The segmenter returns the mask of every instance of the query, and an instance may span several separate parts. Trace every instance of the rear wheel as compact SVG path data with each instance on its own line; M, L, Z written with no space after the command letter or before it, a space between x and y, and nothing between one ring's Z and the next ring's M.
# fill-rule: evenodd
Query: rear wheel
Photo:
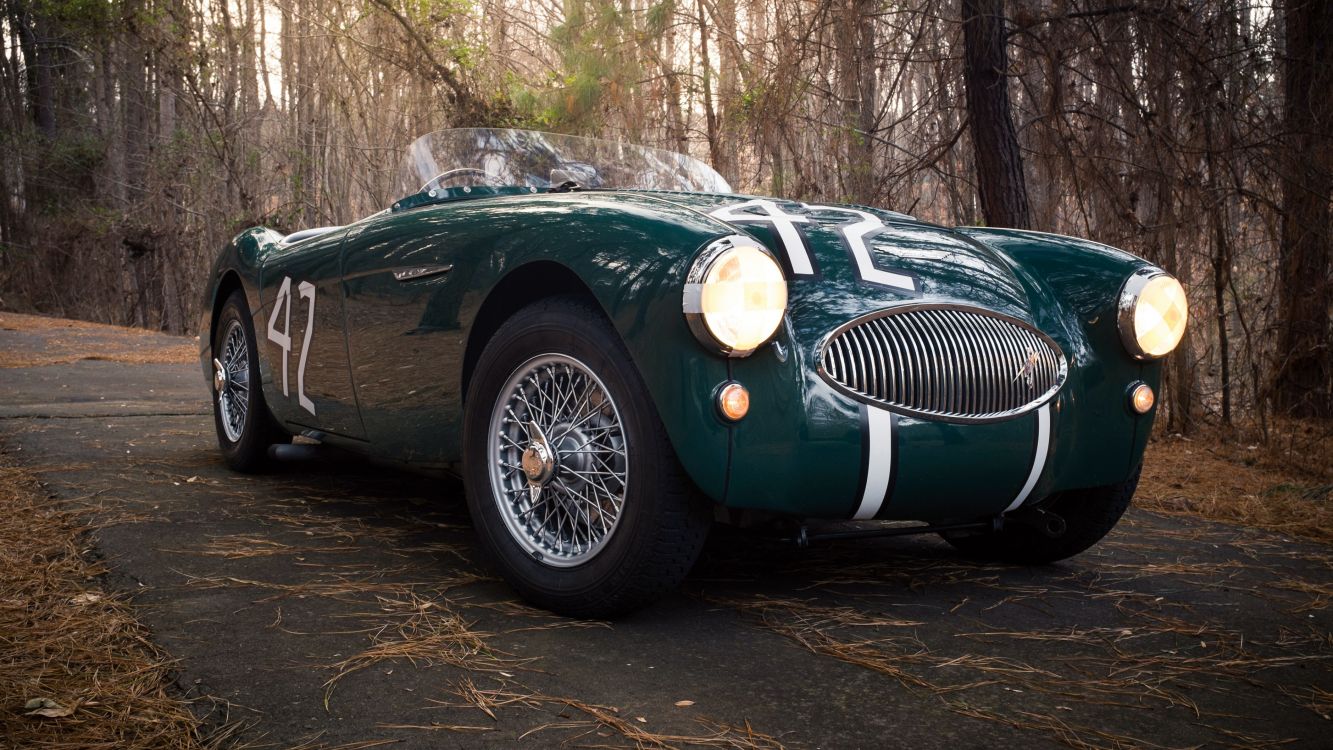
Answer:
M267 448L282 436L283 432L274 422L266 406L260 385L259 365L253 325L244 294L241 290L234 290L223 304L214 327L213 350L214 417L219 446L228 465L235 470L245 472L259 472L268 465Z
M950 532L943 534L944 539L964 554L978 558L1025 564L1045 564L1074 556L1090 548L1109 533L1129 506L1139 480L1140 470L1136 470L1132 476L1123 482L1101 487L1062 492L1038 507L1056 516L1064 523L1032 523L1006 522L1001 530L977 534ZM1052 527L1063 527L1063 533L1051 535Z
M640 607L681 582L697 558L712 520L709 505L693 489L678 462L645 387L617 335L595 307L573 298L549 298L522 310L500 328L479 358L468 392L464 430L465 474L468 502L481 546L508 582L529 601L556 612L576 617L610 617Z

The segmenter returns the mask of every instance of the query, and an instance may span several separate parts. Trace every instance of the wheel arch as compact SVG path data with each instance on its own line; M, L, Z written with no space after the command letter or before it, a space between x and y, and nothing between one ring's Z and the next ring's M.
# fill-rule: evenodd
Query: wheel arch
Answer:
M211 307L210 322L208 333L210 341L216 330L216 322L223 305L234 291L239 290L244 294L244 286L239 273L234 268L224 271L215 288L213 302Z
M490 290L473 319L465 348L461 376L461 395L466 399L473 372L486 344L506 321L521 309L542 299L557 296L570 296L579 298L592 304L610 321L596 296L588 285L569 267L555 261L542 259L529 262L510 271Z
M696 486L715 501L724 502L729 458L729 430L716 416L710 397L716 385L726 379L726 361L703 351L686 326L680 310L679 291L671 285L693 253L661 254L654 257L654 273L646 275L656 283L626 283L626 278L606 269L603 256L568 257L569 264L533 252L523 264L515 266L490 286L470 323L459 380L462 398L466 399L478 359L493 335L514 313L536 301L554 296L571 296L585 300L599 311L624 346L646 387L646 396L657 411L680 462ZM629 252L623 249L615 255L625 257Z

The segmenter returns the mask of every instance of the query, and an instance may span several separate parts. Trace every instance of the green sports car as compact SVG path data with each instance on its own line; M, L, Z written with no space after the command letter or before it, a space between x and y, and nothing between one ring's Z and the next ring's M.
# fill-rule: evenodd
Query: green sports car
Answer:
M419 469L461 474L480 546L506 580L530 602L574 616L611 616L641 606L684 579L715 521L772 525L808 542L806 519L862 519L847 535L936 531L965 554L1026 563L1051 562L1087 550L1112 528L1131 501L1153 419L1163 357L1177 347L1187 323L1186 293L1173 277L1135 256L1090 241L1026 231L942 227L869 206L809 204L738 194L710 167L681 154L607 141L516 130L462 129L425 135L409 147L398 202L356 223L287 234L257 227L241 233L218 254L203 300L201 362L212 387L218 444L231 467L251 472L293 450L293 434Z

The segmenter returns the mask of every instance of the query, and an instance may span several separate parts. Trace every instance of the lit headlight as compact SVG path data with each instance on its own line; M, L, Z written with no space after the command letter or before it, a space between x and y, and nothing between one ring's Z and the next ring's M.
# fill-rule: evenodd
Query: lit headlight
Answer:
M770 339L779 327L786 309L787 291L783 270L768 252L750 238L734 235L714 241L697 257L688 274L684 291L683 309L692 331L701 342L727 356L740 357L747 356Z
M1119 327L1122 340L1132 356L1141 359L1159 358L1173 351L1182 339L1188 319L1188 302L1183 286L1173 277L1160 269L1151 267L1139 270L1127 280L1121 292L1119 302Z

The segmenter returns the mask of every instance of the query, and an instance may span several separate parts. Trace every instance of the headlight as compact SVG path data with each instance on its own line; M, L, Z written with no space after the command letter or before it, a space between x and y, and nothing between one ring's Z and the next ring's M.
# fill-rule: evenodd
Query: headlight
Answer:
M787 291L783 270L770 254L754 240L739 234L714 241L696 258L688 274L684 291L683 309L691 329L701 342L723 354L734 357L747 356L770 339L777 330L786 311Z
M1119 298L1119 327L1122 340L1132 356L1141 359L1159 358L1173 351L1182 339L1188 319L1188 301L1182 285L1173 277L1160 269L1150 267L1139 270L1126 281Z

